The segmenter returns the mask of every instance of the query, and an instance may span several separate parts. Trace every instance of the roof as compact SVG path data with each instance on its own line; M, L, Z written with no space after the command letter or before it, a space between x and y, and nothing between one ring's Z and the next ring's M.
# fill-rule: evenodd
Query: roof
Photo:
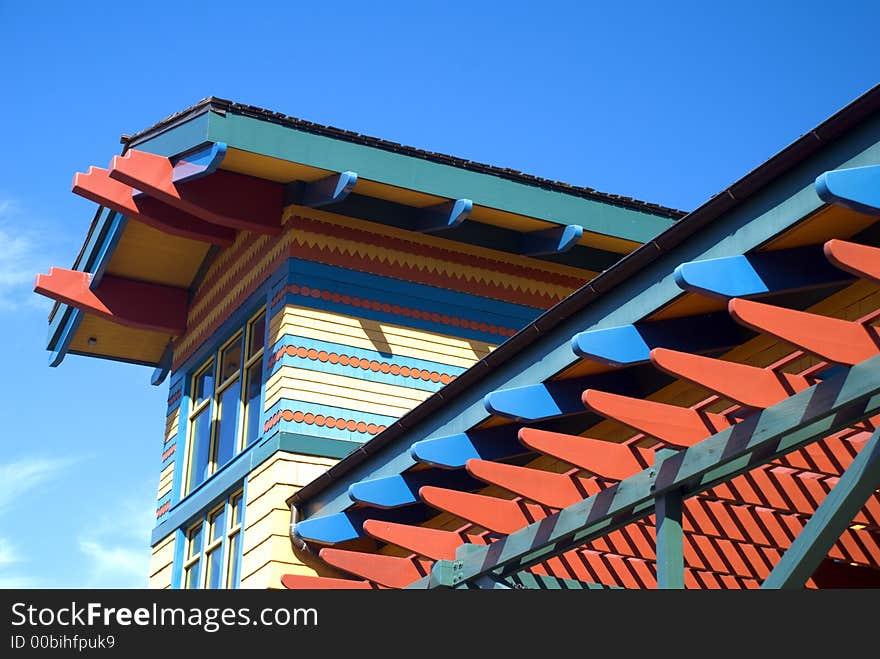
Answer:
M476 172L484 173L522 183L620 206L672 219L680 219L687 212L630 197L603 192L594 189L542 178L515 170L472 161L445 154L428 151L351 131L316 123L258 107L210 96L192 106L180 111L133 135L124 135L121 139L126 146L133 146L168 128L172 127L196 114L207 111L223 113L229 112L260 119L315 134L376 148Z
M672 249L725 214L737 208L842 136L880 111L880 85L877 85L783 149L654 238L635 250L525 327L450 383L289 498L290 505L301 506L325 498L320 496L330 487L344 481L356 469L373 459L374 455L398 441L403 441L410 430L443 411L445 420L452 417L465 394L473 395L477 386L498 372L499 368L514 362L522 353L577 314L655 262Z

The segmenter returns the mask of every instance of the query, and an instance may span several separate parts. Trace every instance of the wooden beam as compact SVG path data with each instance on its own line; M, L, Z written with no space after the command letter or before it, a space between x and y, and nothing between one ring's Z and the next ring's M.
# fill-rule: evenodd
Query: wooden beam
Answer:
M731 425L727 418L721 415L663 403L613 394L596 390L586 390L583 395L583 401L586 406L601 415L638 430L675 446L691 446L705 439L711 435Z
M428 505L461 518L496 533L509 534L529 524L530 520L517 502L494 497L429 486L420 489L420 497Z
M418 491L424 484L456 489L473 489L480 484L462 470L434 469L427 469L374 479L368 479L354 483L349 488L349 495L354 502L386 509L408 505L419 501Z
M477 431L470 434L462 433L433 439L421 440L412 444L410 454L415 461L441 468L450 469L462 469L470 458L480 458L490 460L500 457L508 457L525 451L512 435L506 438L499 438L496 433L485 433Z
M828 171L817 177L814 184L818 196L826 203L844 207L869 215L880 215L880 164L862 167Z
M820 505L779 562L773 569L761 586L767 589L800 589L814 572L840 536L849 526L858 512L880 486L880 428L873 434L834 487Z
M824 246L824 253L827 259L837 267L861 278L868 279L880 284L880 248L863 245L837 239L833 239L826 242Z
M658 589L684 589L684 559L682 517L682 506L683 500L680 492L670 491L656 498L656 550L657 584Z
M854 322L821 316L816 314L783 308L734 297L728 304L729 314L739 323L756 331L778 338L828 361L846 365L854 365L879 353L878 331L874 328Z
M123 156L115 156L111 162L110 177L162 202L209 223L233 229L275 235L281 232L280 224L283 206L283 190L281 184L236 173L218 170L209 175L179 183L174 182L174 166L168 158L130 148Z
M216 142L171 159L173 169L172 176L173 183L178 184L194 180L211 174L218 169L226 155L227 147L225 143Z
M290 186L290 203L313 208L339 203L346 199L355 188L358 178L357 173L350 171L345 171L338 174L334 174L311 182L297 181Z
M573 477L567 475L490 461L471 459L466 464L467 471L475 477L489 484L496 485L524 498L552 508L564 508L584 498L586 494L579 489Z
M328 564L365 579L390 588L403 588L428 573L433 562L416 558L405 558L331 548L322 548L319 553L319 557Z
M188 291L183 289L126 279L108 275L103 277L100 285L94 290L90 289L91 275L83 272L52 267L47 275L37 274L34 288L35 292L81 310L107 319L124 326L166 333L177 336L185 332L188 303Z
M522 428L519 432L519 437L523 444L534 450L549 456L554 457L607 479L622 480L636 473L645 467L653 456L653 450L636 448L631 446L591 438L527 428Z
M762 408L770 407L791 395L809 387L810 383L801 376L784 373L777 373L771 370L662 348L656 348L651 351L651 362L657 367L673 376L687 380L740 404L751 407Z
M820 246L810 246L801 248L701 260L683 263L675 268L674 275L677 285L684 290L724 300L734 297L746 297L835 285L851 281L851 276L832 266L824 257Z
M702 353L722 350L738 345L751 335L733 321L728 314L721 312L690 317L646 322L581 332L573 336L570 343L572 351L579 357L614 367L628 366L646 362L650 359L650 349L661 347L693 353Z
M407 550L434 560L449 559L454 558L456 549L465 541L459 533L443 530L369 519L363 523L363 530L370 536L384 542L390 543Z
M575 246L583 235L583 227L579 225L567 225L543 230L529 232L521 234L521 253L528 256L539 256L551 254L560 254L568 251Z
M415 213L412 229L423 233L434 233L454 229L470 216L474 203L468 199L458 199L418 209Z
M214 225L155 199L141 195L135 196L131 187L110 178L108 170L94 167L90 167L87 173L76 173L73 180L72 191L76 194L106 207L131 219L135 219L164 233L224 247L231 245L235 238L235 230Z

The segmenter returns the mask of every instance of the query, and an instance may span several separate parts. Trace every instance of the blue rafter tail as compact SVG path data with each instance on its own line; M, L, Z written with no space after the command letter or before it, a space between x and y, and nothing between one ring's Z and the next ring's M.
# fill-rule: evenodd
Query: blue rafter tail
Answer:
M197 179L210 174L217 170L225 157L227 150L227 144L220 142L216 142L196 150L171 159L173 167L172 182L178 184Z
M354 190L358 177L356 173L351 171L347 171L333 175L311 182L299 182L294 195L294 203L300 205L314 208L336 203L343 201Z
M824 202L840 206L870 215L880 215L880 165L869 166L829 171L822 174L815 179L815 188L818 195Z
M442 231L454 228L458 226L469 217L473 207L473 202L469 199L458 199L419 209L413 223L413 230L426 233Z
M564 253L572 248L579 241L583 234L583 227L579 225L568 225L525 233L521 235L521 253L528 256L535 256Z

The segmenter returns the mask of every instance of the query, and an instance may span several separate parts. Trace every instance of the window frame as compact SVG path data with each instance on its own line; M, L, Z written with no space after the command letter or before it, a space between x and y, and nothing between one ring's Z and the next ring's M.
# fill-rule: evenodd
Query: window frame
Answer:
M206 482L224 466L247 448L248 405L246 399L247 395L249 370L259 362L261 398L264 373L265 338L267 310L263 305L202 361L189 378L191 407L187 416L187 436L182 496L186 497ZM221 422L224 416L224 406L221 402L223 394L237 382L239 383L239 393L234 406L234 436L231 442L231 456L223 463L219 464ZM207 472L197 485L193 485L192 470L192 461L196 453L196 419L203 413L207 413L209 422ZM240 342L240 353L235 373L221 382L225 353L235 342ZM209 372L213 374L211 391L202 399L198 398L199 379ZM262 316L263 322L263 335L260 339L260 346L252 355L248 355L256 325ZM260 435L259 420L256 438ZM257 404L257 414L261 413Z
M214 589L209 586L211 560L220 560L219 583L216 589L236 589L240 578L243 544L244 488L239 488L231 493L221 502L207 510L199 519L188 526L184 534L185 542L183 553L180 588L186 590L195 590ZM211 538L214 534L214 519L223 514L223 525L216 538ZM189 572L194 569L199 569L196 587L189 586ZM200 546L197 551L193 548L193 535L201 528ZM237 518L233 516L237 503L240 504L240 513ZM233 550L233 541L236 537L238 540Z

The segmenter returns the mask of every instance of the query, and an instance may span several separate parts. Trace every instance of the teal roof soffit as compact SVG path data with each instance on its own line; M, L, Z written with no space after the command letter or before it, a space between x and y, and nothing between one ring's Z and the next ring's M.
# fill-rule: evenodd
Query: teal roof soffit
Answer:
M347 487L354 482L397 475L417 464L409 450L415 441L465 433L487 420L490 416L482 400L490 392L542 383L579 360L570 347L571 337L580 332L632 324L646 317L684 293L675 281L674 268L684 262L746 254L824 206L813 185L817 176L826 171L880 163L880 116L874 116L776 177L751 196L702 226L700 230L679 241L669 235L658 235L653 244L636 251L628 261L645 264L606 290L601 274L594 282L595 292L584 289L563 303L568 309L559 322L548 319L558 311L554 307L485 359L494 365L478 364L480 373L471 380L462 375L463 389L452 394L456 381L444 388L444 402L424 415L406 415L384 432L394 431L393 439L381 444L365 445L361 452L371 457L361 459L344 472L333 470L293 497L304 519L341 512L353 506ZM586 296L590 300L575 307L575 297ZM649 255L652 250L657 253L653 261Z

